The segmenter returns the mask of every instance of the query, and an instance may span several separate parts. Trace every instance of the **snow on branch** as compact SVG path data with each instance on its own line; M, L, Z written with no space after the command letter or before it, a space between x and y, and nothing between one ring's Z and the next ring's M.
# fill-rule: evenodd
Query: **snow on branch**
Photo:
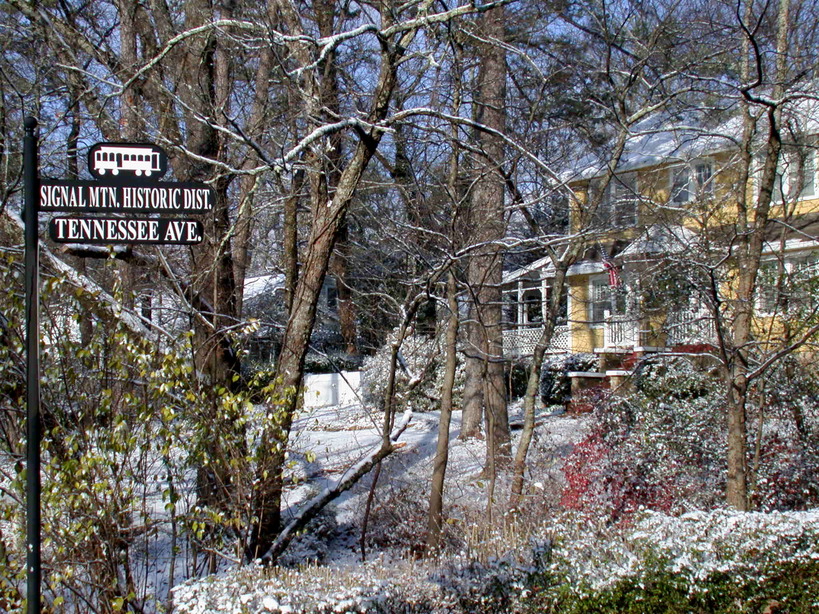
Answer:
M146 339L150 336L149 330L141 317L124 307L124 305L87 276L82 275L55 255L44 245L40 243L40 253L56 271L64 276L70 284L83 290L94 297L99 304L103 305L111 316L121 322L135 334ZM24 224L20 218L6 209L6 215L20 230L24 232Z

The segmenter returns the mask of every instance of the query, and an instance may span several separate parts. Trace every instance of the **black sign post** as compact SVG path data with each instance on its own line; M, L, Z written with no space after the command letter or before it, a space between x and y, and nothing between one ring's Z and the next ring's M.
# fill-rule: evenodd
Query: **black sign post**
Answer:
M27 369L27 390L26 399L27 407L26 488L26 541L27 589L26 598L28 614L39 614L41 599L41 509L40 446L41 442L40 413L39 294L38 211L38 162L36 129L38 123L32 116L24 119L24 197L26 317Z

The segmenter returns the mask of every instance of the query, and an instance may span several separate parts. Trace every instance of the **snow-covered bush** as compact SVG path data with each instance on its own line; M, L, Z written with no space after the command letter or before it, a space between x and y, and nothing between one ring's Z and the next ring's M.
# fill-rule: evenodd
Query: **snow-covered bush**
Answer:
M174 587L174 612L181 614L217 614L253 612L287 614L375 613L384 614L483 614L521 611L521 596L526 597L531 581L546 572L547 559L539 545L519 551L511 551L505 556L482 562L463 553L448 559L423 561L378 557L354 567L307 567L299 570L246 568Z
M396 371L396 393L404 401L411 403L414 411L430 411L440 408L440 396L443 379L445 351L442 338L434 336L411 335L404 339L400 349L399 361ZM391 350L391 344L396 336L394 332L375 355L366 358L362 367L362 398L366 404L383 408L388 379ZM464 374L463 365L460 361L457 367L453 401L457 406L463 390ZM403 397L409 383L413 377L420 377L421 381L407 397Z
M429 493L426 484L386 478L375 494L375 500L368 521L367 541L369 547L377 549L390 549L405 553L417 551L423 547L426 535Z
M802 362L801 357L790 357L767 374L759 388L758 402L751 413L749 429L753 437L749 447L753 452L751 467L757 469L753 479L752 498L762 510L808 509L819 505L819 378L814 370Z
M563 505L573 509L597 509L617 518L643 507L679 513L689 510L715 507L723 501L726 470L726 419L723 382L687 357L667 357L642 364L635 373L632 392L606 398L596 405L590 435L577 446L565 465L567 486L563 494ZM795 357L767 373L754 390L748 405L749 484L753 502L765 510L807 509L819 503L819 380Z
M538 606L547 611L574 612L693 612L759 612L775 600L782 609L774 611L809 612L819 599L819 518L818 512L750 513L718 510L711 512L695 512L674 516L646 511L636 514L631 525L612 526L602 518L570 514L552 519L549 531L555 539L549 571L544 580L549 587L536 598Z
M423 561L378 557L355 567L307 567L299 570L246 568L186 583L174 589L174 611L180 614L273 613L388 613L449 614L553 612L569 613L720 612L760 612L776 598L784 612L809 612L819 597L819 556L819 512L764 513L694 512L678 516L643 511L634 516L632 524L613 526L600 517L570 513L550 517L540 528L533 528L528 539L503 540L504 535L486 536L497 545L506 544L506 550L493 557L480 557L466 550L447 559Z
M41 354L43 606L49 612L161 611L170 585L240 555L244 534L250 527L253 471L252 438L267 423L280 419L279 404L268 396L264 414L251 421L253 392L245 388L229 390L207 381L193 370L191 334L166 328L161 343L152 342L120 313L117 302L124 298L113 260L102 265L113 280L110 299L100 291L78 286L66 275L43 272L41 296ZM25 478L20 427L24 414L24 370L19 369L25 320L20 252L0 249L0 282L8 291L0 295L3 337L0 341L0 524L0 611L22 611L26 571L25 545L21 535Z
M339 528L336 516L336 507L331 505L321 511L291 543L285 552L278 560L278 564L284 567L295 567L310 564L321 564L325 562L330 542L338 537ZM316 492L310 493L315 497Z

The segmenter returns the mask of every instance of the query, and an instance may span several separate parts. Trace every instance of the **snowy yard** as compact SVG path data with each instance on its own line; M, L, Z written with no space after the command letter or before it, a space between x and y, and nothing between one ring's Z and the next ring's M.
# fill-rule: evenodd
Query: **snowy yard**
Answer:
M533 593L532 580L544 573L578 593L607 590L624 579L639 578L650 571L647 561L661 557L673 573L689 582L692 593L717 572L757 581L756 571L785 560L815 564L819 559L819 512L748 514L724 511L694 512L677 517L647 511L636 515L633 524L613 527L602 518L573 513L529 515L494 531L487 530L485 501L487 482L483 476L484 442L458 440L457 420L453 425L445 509L452 528L447 556L432 560L415 557L423 544L429 483L437 434L437 412L415 414L396 451L385 463L377 485L367 533L366 558L363 562L360 541L365 507L373 476L368 476L332 504L307 533L291 545L277 568L237 567L223 573L185 583L173 590L175 611L182 613L307 612L421 612L524 611ZM303 480L288 491L287 502L293 511L313 493L337 479L341 473L379 443L378 419L358 406L314 408L296 422L294 449L316 454L312 463L299 456L293 471ZM559 492L562 460L588 431L588 416L544 415L539 418L538 441L533 450L530 497L546 511L549 495ZM506 503L503 479L495 490Z

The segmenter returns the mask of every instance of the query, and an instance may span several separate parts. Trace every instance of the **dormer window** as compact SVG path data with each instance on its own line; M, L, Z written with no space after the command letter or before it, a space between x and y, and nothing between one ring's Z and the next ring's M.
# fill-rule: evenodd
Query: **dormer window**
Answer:
M702 198L710 197L713 193L713 163L709 160L698 160L691 163L671 168L671 202L675 204L684 204Z

